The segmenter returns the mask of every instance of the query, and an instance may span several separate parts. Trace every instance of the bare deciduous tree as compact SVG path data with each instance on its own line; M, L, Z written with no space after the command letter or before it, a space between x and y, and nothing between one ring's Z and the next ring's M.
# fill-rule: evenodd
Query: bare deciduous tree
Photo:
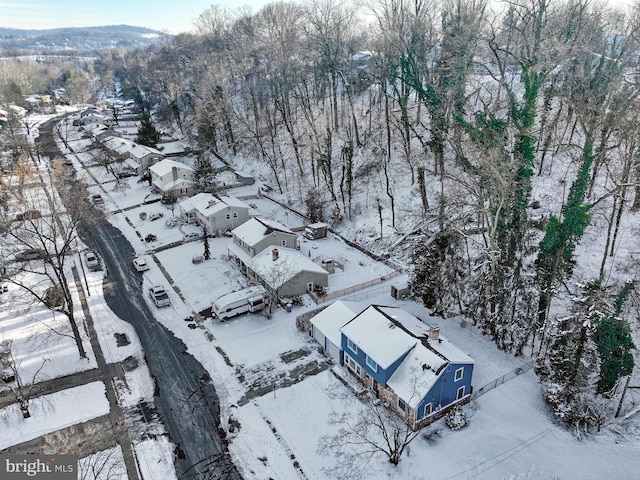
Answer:
M328 469L328 473L337 478L349 478L353 479L370 478L368 467L376 455L385 455L390 464L397 465L408 446L421 432L412 430L409 426L407 414L403 416L390 411L385 403L375 397L372 391L366 390L358 395L358 400L352 396L345 396L344 400L348 403L362 401L362 405L358 405L358 412L332 412L328 420L329 424L338 427L338 432L321 437L318 447L318 453L335 456L337 463Z
M4 386L9 390L19 406L24 419L31 417L29 406L33 388L37 378L48 359L44 359L41 365L35 372L29 382L25 382L21 376L20 367L21 362L17 362L13 354L12 343L10 340L5 340L0 343L0 374L0 386Z

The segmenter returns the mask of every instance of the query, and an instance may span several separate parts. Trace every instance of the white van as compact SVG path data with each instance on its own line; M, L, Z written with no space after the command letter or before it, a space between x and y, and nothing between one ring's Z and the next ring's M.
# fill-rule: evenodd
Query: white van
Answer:
M262 286L253 286L221 296L215 301L212 307L212 311L215 316L222 321L237 315L247 312L256 312L262 310L266 304L266 289Z

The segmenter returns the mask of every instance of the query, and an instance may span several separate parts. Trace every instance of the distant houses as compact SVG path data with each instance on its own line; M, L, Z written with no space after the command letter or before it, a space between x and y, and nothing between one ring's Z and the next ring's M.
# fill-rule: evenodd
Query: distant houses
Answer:
M365 308L360 303L337 301L311 319L311 334L321 345L328 356L351 372L358 380L371 389L414 429L419 429L439 418L455 405L467 402L472 392L471 382L473 374L474 362L469 356L440 335L438 327L425 325L421 320L398 307L371 305Z

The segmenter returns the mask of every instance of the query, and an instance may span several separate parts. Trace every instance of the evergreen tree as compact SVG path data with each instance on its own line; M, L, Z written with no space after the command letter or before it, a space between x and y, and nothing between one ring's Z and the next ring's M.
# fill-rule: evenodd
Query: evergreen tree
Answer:
M161 135L155 128L151 120L150 116L145 112L138 128L137 137L137 143L154 148L156 147L160 139Z
M211 257L210 247L208 237L207 231L205 227L203 227L203 235L204 251L203 255L205 260L209 260Z
M462 251L460 236L456 231L447 230L436 234L434 238L428 243L423 239L419 240L414 247L412 255L412 261L414 268L411 275L410 284L412 295L421 299L424 305L431 310L432 314L443 316L455 306L463 310L460 292L464 273L458 253Z
M597 280L585 286L583 294L575 300L573 311L569 316L560 319L554 324L554 328L549 334L549 344L547 352L537 360L536 371L540 379L544 399L556 416L568 426L588 429L602 422L590 407L593 402L593 386L597 377L599 359L596 346L592 339L594 316L603 302L602 297L603 292Z
M194 163L194 171L193 176L195 184L195 189L200 192L214 193L216 189L215 186L215 173L213 167L207 154L201 152Z
M614 315L603 316L596 321L596 328L594 334L594 340L597 346L601 361L600 376L597 386L597 392L601 394L610 391L621 377L632 374L634 364L634 358L630 351L635 348L628 324L620 318L624 301L628 294L634 287L634 282L628 282L617 297L614 305L615 309Z

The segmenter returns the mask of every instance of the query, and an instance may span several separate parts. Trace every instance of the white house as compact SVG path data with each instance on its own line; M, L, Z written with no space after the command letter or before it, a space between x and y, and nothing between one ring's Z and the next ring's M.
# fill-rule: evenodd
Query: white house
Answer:
M342 364L341 334L340 329L357 315L367 308L368 305L358 302L337 300L312 318L310 320L312 337L320 344L326 355L334 361L336 365Z
M193 168L182 163L167 159L163 159L149 168L152 184L165 195L175 197L190 195L194 193L195 182L193 180Z
M205 227L210 234L217 234L226 232L231 230L258 215L257 211L237 198L228 196L216 196L209 193L198 193L192 197L182 200L178 205L180 210L180 214L190 223L197 223Z

